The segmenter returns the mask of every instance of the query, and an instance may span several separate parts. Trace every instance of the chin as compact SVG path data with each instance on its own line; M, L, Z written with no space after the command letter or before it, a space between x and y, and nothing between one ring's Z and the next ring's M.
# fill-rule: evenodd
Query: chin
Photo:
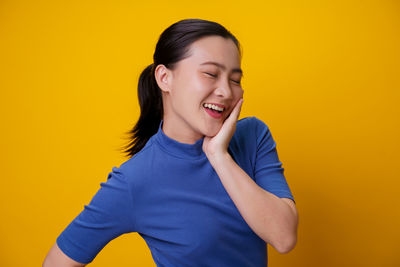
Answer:
M212 127L208 127L204 133L205 136L212 137L218 134L218 133L222 126L222 123L221 125Z

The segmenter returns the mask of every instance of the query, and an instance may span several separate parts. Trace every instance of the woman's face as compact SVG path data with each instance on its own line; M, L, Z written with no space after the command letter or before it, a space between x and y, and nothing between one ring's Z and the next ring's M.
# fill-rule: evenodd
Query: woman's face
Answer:
M183 143L193 143L204 136L213 136L217 134L225 120L229 115L238 101L243 97L243 90L240 83L241 83L242 72L240 68L240 55L237 47L231 39L226 39L219 36L210 36L199 39L190 46L189 54L190 56L178 62L174 70L165 69L169 76L167 86L164 86L163 92L164 114L163 130L166 135L174 139ZM224 109L220 113L205 107L205 104L214 104Z

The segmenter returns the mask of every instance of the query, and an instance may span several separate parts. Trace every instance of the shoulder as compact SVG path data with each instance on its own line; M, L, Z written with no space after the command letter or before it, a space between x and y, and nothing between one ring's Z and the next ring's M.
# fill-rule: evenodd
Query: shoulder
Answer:
M237 125L242 125L258 127L259 126L267 126L265 122L258 118L254 116L249 116L251 117L245 117L239 120L238 119Z
M264 134L269 131L269 127L268 126L265 122L258 118L254 116L250 116L252 117L246 117L239 120L238 120L237 124L237 128L235 133L239 136L247 136L247 138L252 136L256 138L259 136Z
M263 131L268 128L264 122L255 116L245 117L237 121L236 126L236 130L230 142L229 147L229 152L236 162L250 177L254 177L254 167L256 162L257 156L257 152L259 148L262 137L261 135Z
M123 174L126 178L128 182L135 182L131 179L138 181L139 177L143 177L146 173L146 171L152 168L153 161L148 159L155 159L158 153L155 151L153 142L154 142L153 138L150 138L144 147L137 153L128 159L121 163L119 167L115 167L115 169Z
M247 151L251 154L255 152L261 137L265 135L269 130L267 125L261 120L254 116L249 117L245 117L237 121L236 130L231 140L230 146L231 146L233 150L236 146L240 152Z
M265 145L269 146L273 146L274 144L270 130L267 124L263 121L255 116L247 117L238 120L236 125L236 129L235 133L232 138L230 145L240 147L240 151L247 151L251 154L255 154L259 150L261 146Z

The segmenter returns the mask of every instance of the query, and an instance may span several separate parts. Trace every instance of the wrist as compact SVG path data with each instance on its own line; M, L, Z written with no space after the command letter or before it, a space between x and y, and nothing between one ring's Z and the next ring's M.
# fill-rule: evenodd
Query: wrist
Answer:
M215 168L220 165L221 165L221 163L229 161L231 159L232 159L230 154L226 151L222 152L219 152L208 155L207 156L212 166Z

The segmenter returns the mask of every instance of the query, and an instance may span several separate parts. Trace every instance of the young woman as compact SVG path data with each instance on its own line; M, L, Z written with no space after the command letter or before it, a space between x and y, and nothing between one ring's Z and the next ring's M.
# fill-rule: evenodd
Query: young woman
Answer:
M241 60L241 49L238 41L227 29L215 22L197 19L186 19L173 24L162 33L156 46L153 63L144 70L139 79L138 92L141 114L137 123L131 132L132 140L126 151L131 157L119 167L113 167L106 181L85 208L61 233L45 259L44 266L83 266L91 262L106 244L123 233L138 232L148 245L157 266L267 266L267 243L271 245L280 253L286 253L293 249L297 240L298 217L294 199L284 176L274 141L267 125L256 117L248 117L238 120L243 99Z

